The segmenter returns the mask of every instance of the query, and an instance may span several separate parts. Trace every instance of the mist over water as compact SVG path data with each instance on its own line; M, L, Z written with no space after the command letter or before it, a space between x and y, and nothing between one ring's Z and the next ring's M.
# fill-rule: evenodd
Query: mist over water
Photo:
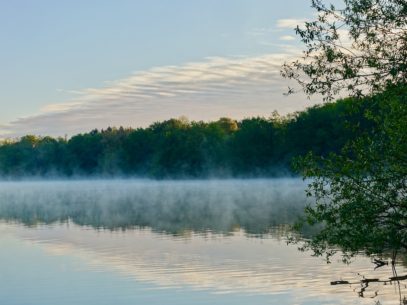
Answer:
M304 190L305 185L300 179L284 179L262 180L253 180L162 181L136 180L56 181L7 182L0 184L0 219L22 222L27 225L42 223L63 222L69 220L77 224L91 226L95 228L122 229L134 227L149 227L156 231L174 234L181 234L186 230L200 232L227 233L240 228L251 234L262 234L277 226L291 224L301 215L306 202Z
M186 305L192 304L233 305L294 304L372 304L378 297L382 304L399 304L395 287L372 282L364 291L364 299L357 297L362 288L358 282L362 277L386 279L391 275L390 265L374 271L370 257L360 256L350 265L341 264L340 257L328 265L320 258L311 257L311 253L297 251L297 245L287 245L285 238L308 202L305 194L306 182L299 179L278 179L162 181L146 180L78 180L1 182L0 187L0 304L65 305L115 304L119 305L152 304ZM330 286L330 281L349 280L353 285ZM400 274L405 274L407 270L400 265Z

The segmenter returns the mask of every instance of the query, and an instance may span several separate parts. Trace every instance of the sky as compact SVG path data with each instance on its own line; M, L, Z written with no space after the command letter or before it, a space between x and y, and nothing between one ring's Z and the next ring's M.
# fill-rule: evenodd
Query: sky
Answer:
M303 109L321 101L317 96L309 100L302 94L283 96L290 84L279 72L283 63L299 56L302 47L293 30L295 26L315 16L308 0L273 1L269 0L86 0L55 1L49 0L0 0L0 138L18 137L27 134L62 136L113 126L144 127L154 122L176 117L185 116L192 120L215 120L224 116L239 119L252 116L270 116L275 109L282 114Z

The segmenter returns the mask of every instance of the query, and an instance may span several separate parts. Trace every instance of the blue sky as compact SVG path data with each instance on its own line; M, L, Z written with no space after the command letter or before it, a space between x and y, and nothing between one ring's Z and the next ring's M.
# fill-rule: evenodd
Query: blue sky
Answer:
M279 80L276 74L279 64L298 53L300 45L294 38L293 25L313 16L309 0L288 0L284 1L256 0L146 0L89 1L0 0L0 84L0 136L16 136L27 133L60 135L86 131L95 127L102 128L108 125L145 126L154 121L184 115L196 120L207 120L225 116L240 118L253 115L267 116L276 109L283 113L301 109L315 101L306 101L303 96L283 98L282 87L288 85L287 81Z

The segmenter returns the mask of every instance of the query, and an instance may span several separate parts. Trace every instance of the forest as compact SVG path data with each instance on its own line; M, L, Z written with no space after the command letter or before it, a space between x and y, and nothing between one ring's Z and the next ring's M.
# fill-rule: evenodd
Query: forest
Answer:
M284 116L273 113L269 118L259 117L248 118L238 121L228 118L221 118L213 122L191 121L184 117L154 123L146 128L120 128L111 127L76 135L68 139L29 135L13 140L4 140L0 146L0 175L4 178L35 177L110 177L114 176L165 179L169 178L252 177L269 177L293 175L292 162L293 158L311 152L320 156L325 156L332 152L339 152L345 143L357 135L369 129L369 122L363 115L369 104L366 99L358 101L349 98L311 107L303 111Z

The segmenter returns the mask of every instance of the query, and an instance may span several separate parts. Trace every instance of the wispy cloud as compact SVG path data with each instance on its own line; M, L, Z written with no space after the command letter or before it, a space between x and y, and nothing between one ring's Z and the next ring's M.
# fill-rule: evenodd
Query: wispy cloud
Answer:
M240 118L257 115L267 116L275 110L284 113L301 109L312 103L303 96L282 96L289 84L279 73L283 62L297 56L299 51L287 46L283 54L270 54L253 57L233 57L229 58L217 57L208 58L201 62L193 62L178 66L165 66L137 72L126 78L110 82L103 88L90 88L81 91L77 98L67 103L52 104L44 108L38 114L18 119L0 127L0 137L16 137L29 133L43 135L63 136L110 126L146 126L156 121L184 115L194 120L210 120L225 116Z
M305 19L281 19L277 21L277 28L293 29L297 27L297 26L301 26L303 24L308 20Z
M297 39L293 36L291 35L290 35L284 35L282 36L278 39L285 41L293 41Z
M297 39L294 34L294 29L298 26L303 27L307 19L298 19L290 18L288 19L281 19L277 20L274 26L270 27L262 27L254 28L245 33L256 41L259 45L268 46L278 46L278 41L293 42Z

